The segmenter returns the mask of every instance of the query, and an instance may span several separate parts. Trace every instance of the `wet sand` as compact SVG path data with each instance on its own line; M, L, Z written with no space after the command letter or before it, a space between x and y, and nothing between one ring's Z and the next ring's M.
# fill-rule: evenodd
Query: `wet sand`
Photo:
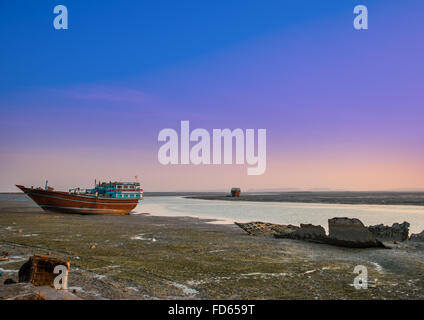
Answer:
M393 245L394 249L349 249L285 239L262 238L249 236L234 225L208 224L206 220L183 217L164 217L147 215L111 216L88 216L45 213L25 196L16 194L1 198L0 204L0 252L9 251L10 261L0 261L0 292L5 278L17 279L18 268L33 254L48 254L70 260L71 264L69 286L79 297L94 299L424 299L424 248L423 244L405 243ZM377 279L376 287L357 291L352 285L355 275L353 271L356 265L367 265L370 283Z

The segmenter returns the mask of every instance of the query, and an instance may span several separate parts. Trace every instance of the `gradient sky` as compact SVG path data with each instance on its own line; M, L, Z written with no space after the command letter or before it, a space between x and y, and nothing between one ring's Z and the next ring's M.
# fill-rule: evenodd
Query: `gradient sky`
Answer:
M51 185L59 189L90 186L95 179L130 180L138 174L146 191L206 190L225 190L238 185L244 190L277 189L385 190L424 189L424 18L424 1L367 0L219 1L40 1L0 0L0 191L16 191L14 184L42 185L47 178ZM184 165L162 166L157 159L159 131L164 128L179 128L180 120L189 120L192 128L257 128L267 129L267 170L263 176L247 176L247 165ZM358 31L353 28L353 8L359 4L367 5L369 12L369 30ZM59 4L68 6L69 30L53 29L53 7Z

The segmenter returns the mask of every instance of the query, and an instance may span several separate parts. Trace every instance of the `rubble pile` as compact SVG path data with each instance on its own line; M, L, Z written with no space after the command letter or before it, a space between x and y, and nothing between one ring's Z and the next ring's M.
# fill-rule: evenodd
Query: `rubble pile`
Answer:
M403 241L408 240L409 233L409 229L410 223L406 222L401 223L403 224L395 223L391 226L392 227L381 224L373 226L369 226L368 228L377 239L381 241Z
M359 220L354 218L338 217L328 220L329 226L329 234L326 235L325 230L321 225L301 224L300 227L291 225L282 225L262 222L240 223L234 223L251 235L258 236L272 236L276 238L280 238L300 240L355 248L363 248L376 247L385 248L384 244Z

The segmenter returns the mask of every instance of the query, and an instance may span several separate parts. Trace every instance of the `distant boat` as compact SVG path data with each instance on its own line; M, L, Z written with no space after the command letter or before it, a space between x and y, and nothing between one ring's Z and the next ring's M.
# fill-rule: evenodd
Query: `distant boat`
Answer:
M140 187L140 182L111 182L95 183L95 188L91 189L83 190L79 188L70 189L69 192L59 191L55 191L46 183L45 188L28 188L21 185L15 185L20 189L34 201L44 210L48 212L56 212L86 214L117 214L124 215L130 213L137 205L140 200L142 200L143 191Z

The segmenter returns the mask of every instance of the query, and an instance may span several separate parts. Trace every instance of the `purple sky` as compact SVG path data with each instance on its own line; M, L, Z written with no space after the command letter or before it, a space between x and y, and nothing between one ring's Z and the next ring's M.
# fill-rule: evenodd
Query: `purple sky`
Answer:
M125 51L112 54L104 51L93 57L84 52L78 39L70 38L76 52L51 60L54 70L44 62L46 72L55 77L54 71L62 76L54 81L41 77L42 71L29 53L43 57L44 48L33 44L26 48L17 39L7 42L4 57L22 65L16 69L17 78L7 69L0 93L1 116L0 121L0 191L14 191L14 184L39 185L47 178L54 187L65 189L75 186L88 186L96 178L130 180L136 175L141 177L144 189L150 191L195 190L226 190L235 184L245 189L276 189L280 188L309 189L319 188L360 190L424 189L423 151L424 131L424 84L423 3L419 1L383 2L369 1L369 30L357 31L352 27L354 0L347 5L311 12L304 6L291 12L296 17L284 24L273 23L268 29L253 28L249 35L241 34L219 44L217 39L226 31L217 29L198 41L202 51L193 42L191 51L173 59L167 57L180 49L177 42L163 43L159 37L148 47L139 48L139 56L131 56L127 64L134 66L135 72L124 71ZM267 128L267 172L261 176L246 176L246 166L161 166L157 159L159 131L164 128L179 128L180 120L189 120L192 128L243 128ZM163 64L150 57L157 66L143 69L149 50L153 51L155 43L162 48ZM96 59L108 59L106 65L96 67L97 73L86 66L87 76L79 62L86 57L96 63ZM202 22L196 21L186 25L184 30L192 30ZM3 21L0 26L5 37L4 27L12 27L12 21ZM65 66L69 63L80 69L77 75ZM244 23L243 12L231 18ZM109 74L103 69L109 66L115 73ZM68 31L78 27L75 20ZM323 1L329 8L333 1ZM105 36L101 43L112 41ZM210 19L220 19L218 14Z

